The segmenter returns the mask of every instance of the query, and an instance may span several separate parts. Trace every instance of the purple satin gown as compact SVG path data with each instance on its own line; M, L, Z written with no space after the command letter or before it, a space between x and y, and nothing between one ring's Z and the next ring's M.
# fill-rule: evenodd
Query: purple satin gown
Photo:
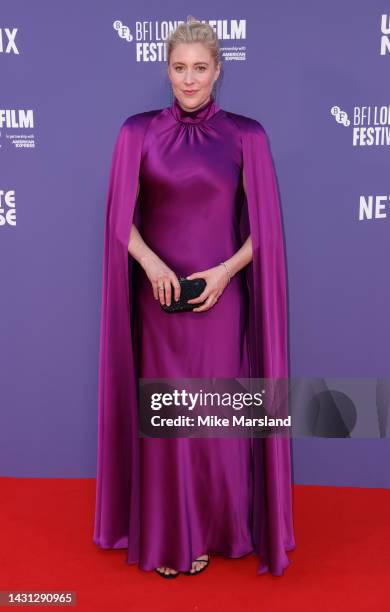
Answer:
M140 170L139 229L146 243L178 275L184 276L210 268L231 257L241 247L239 228L240 208L238 195L242 168L242 150L238 131L212 99L197 111L185 112L175 99L164 111L161 126L158 117L145 137ZM165 565L183 571L190 569L192 560L205 553L218 554L227 557L239 557L254 551L251 533L252 481L251 440L247 438L187 438L155 439L141 438L141 529L139 567L147 571ZM135 300L136 313L135 348L138 376L146 378L250 377L250 367L247 343L248 294L242 271L234 276L215 305L209 311L166 314L154 298L150 282L142 268L137 266Z

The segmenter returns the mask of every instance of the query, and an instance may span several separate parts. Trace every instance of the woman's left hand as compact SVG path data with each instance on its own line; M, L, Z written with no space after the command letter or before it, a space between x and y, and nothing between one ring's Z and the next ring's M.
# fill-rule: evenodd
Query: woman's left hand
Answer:
M188 300L189 304L199 303L205 301L205 303L201 306L193 309L192 312L202 312L207 310L216 304L220 296L229 282L227 272L223 265L219 265L200 272L194 273L186 277L187 279L204 278L206 281L206 286L202 293L196 298Z

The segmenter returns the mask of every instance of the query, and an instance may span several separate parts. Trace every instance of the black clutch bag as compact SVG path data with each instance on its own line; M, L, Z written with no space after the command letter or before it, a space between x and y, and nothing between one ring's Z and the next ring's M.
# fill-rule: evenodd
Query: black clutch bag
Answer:
M190 311L197 307L201 306L205 302L190 304L188 304L187 300L196 298L201 294L206 286L206 282L204 278L188 279L184 277L177 277L181 288L179 300L175 301L173 297L174 293L172 287L172 297L170 306L160 303L161 308L168 313L172 313Z

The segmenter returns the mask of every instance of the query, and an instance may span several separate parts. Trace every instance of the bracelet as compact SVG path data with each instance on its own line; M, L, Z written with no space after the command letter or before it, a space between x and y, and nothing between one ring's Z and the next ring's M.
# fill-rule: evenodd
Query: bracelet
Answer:
M224 265L225 268L228 276L228 281L230 284L231 276L230 272L225 262L220 262L220 265Z

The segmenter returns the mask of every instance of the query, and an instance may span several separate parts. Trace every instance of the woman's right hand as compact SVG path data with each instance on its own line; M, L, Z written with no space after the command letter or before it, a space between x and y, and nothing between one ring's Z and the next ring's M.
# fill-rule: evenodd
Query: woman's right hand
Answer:
M180 285L176 275L157 255L148 255L141 264L152 286L154 298L159 300L161 304L169 306L171 303L173 297L176 302L180 296ZM172 296L172 289L171 284L173 285L174 291Z

